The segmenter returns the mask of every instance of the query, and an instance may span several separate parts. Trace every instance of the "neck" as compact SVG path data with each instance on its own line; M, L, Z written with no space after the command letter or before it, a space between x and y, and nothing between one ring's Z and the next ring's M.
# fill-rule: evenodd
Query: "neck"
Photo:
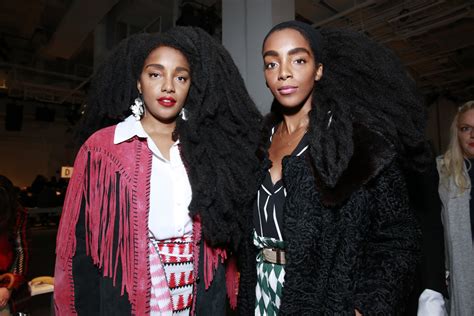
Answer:
M287 113L283 113L283 119L282 132L286 130L286 133L291 134L300 129L304 129L306 130L309 125L309 113L311 109L311 104L305 104L299 111L291 114Z
M154 134L154 135L158 134L166 136L169 135L170 137L173 133L176 127L176 120L168 121L170 122L165 122L152 118L146 115L142 118L141 123L145 131L150 135Z

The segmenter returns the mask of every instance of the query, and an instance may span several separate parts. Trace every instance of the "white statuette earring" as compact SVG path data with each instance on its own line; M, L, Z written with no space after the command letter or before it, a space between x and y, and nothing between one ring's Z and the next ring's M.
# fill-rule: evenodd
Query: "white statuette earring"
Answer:
M141 95L140 95L134 100L134 104L131 105L130 108L134 117L137 121L139 121L144 112L143 101L141 97Z
M182 108L179 114L182 119L182 120L186 121L188 118L188 113L186 109L184 108Z

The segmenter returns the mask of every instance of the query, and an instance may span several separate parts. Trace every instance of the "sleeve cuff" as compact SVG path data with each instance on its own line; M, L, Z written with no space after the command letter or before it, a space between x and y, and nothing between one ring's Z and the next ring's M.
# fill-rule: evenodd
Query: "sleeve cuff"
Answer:
M418 305L418 309L417 316L447 316L447 313L444 299L441 293L429 289L425 289L422 293L419 298Z

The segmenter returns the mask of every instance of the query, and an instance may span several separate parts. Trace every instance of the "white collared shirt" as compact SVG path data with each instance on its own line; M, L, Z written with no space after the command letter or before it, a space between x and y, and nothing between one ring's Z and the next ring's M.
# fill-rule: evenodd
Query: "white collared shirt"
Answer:
M140 121L136 121L132 115L117 125L114 136L114 145L136 136L142 138L146 138L148 146L152 153L152 168L150 184L150 195L149 228L155 238L160 240L179 237L192 232L192 221L189 215L188 207L191 201L192 193L191 188L186 170L182 161L178 146L179 141L177 141L170 147L170 160L165 159L156 145L143 128Z

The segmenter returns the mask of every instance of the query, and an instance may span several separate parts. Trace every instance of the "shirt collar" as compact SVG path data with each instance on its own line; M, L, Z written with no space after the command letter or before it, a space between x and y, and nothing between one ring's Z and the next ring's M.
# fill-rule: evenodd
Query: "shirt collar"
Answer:
M114 135L114 144L118 144L128 140L135 136L142 138L148 138L147 134L143 128L140 121L137 121L131 114L123 121L117 124Z
M143 128L141 121L137 121L133 115L130 115L123 121L117 124L114 135L114 144L118 144L128 140L135 136L142 138L149 138L149 136ZM172 146L176 146L180 143L178 139Z

